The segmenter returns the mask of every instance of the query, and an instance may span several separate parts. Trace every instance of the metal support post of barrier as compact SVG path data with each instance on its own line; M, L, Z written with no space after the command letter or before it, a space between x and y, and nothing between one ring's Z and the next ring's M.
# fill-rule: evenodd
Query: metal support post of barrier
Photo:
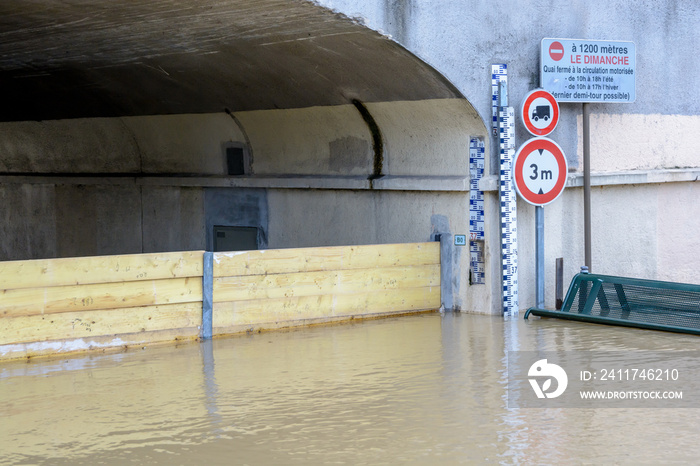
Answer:
M202 299L202 323L200 335L202 339L207 340L212 338L213 330L213 321L212 317L213 311L213 253L208 251L203 254Z
M454 307L453 284L452 286L453 276L453 269L452 265L453 259L453 236L449 232L435 235L435 240L440 242L440 262L441 284L441 300L442 308L446 311L453 311Z

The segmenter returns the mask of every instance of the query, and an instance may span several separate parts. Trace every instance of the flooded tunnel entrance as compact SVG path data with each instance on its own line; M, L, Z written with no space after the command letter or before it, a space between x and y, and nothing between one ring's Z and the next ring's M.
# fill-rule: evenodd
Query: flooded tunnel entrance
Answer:
M0 162L0 214L9 220L1 226L0 260L13 260L206 249L218 248L213 227L256 228L259 249L432 241L437 234L468 232L469 172L469 141L473 136L488 140L486 126L471 104L440 73L395 42L349 18L308 2L201 2L195 5L183 0L135 1L105 10L98 1L76 5L21 1L0 6L7 38L0 46L0 82L9 98L0 111L0 141L4 149ZM464 309L483 305L468 294L468 253L454 253L456 307Z

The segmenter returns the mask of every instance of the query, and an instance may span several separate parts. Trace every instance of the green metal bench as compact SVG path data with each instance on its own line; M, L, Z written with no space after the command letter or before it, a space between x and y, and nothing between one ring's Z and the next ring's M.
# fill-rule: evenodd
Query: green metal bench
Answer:
M601 275L585 273L580 273L573 278L560 311L529 308L523 317L527 320L530 314L545 317L551 317L597 323L694 334L700 335L700 285L687 284Z

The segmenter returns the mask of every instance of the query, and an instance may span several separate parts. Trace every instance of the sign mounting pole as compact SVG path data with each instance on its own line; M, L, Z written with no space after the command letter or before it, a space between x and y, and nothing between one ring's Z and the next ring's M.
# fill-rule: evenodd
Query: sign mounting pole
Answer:
M545 282L544 278L545 274L544 267L544 207L540 205L535 207L536 233L536 294L536 306L541 309L544 308L545 296Z
M516 166L520 166L520 171L516 171L516 188L520 192L536 192L538 196L528 196L532 199L524 198L529 202L535 204L535 219L536 223L535 236L535 257L536 307L544 308L545 297L544 234L544 210L543 203L552 202L543 195L546 189L550 198L558 196L557 190L564 188L561 183L565 180L567 168L563 173L561 163L557 158L558 154L554 155L554 160L548 159L543 155L545 150L557 152L559 148L555 143L548 145L545 140L524 146L529 147L524 156L529 159L529 166L516 162ZM558 103L552 94L542 89L535 89L527 94L523 100L520 110L520 115L524 125L528 132L537 137L549 135L557 126L559 119L560 111ZM538 155L529 158L535 149ZM559 53L559 49L555 47L555 53ZM525 175L529 183L525 183ZM551 184L556 179L556 184ZM523 152L519 150L518 155Z
M588 268L589 272L592 272L592 246L591 211L591 195L590 162L590 111L588 103L583 103L583 154L584 190L584 258L585 264Z
M502 285L503 313L504 317L516 316L519 310L518 291L517 225L517 210L516 195L513 184L513 174L512 167L515 150L515 130L514 126L515 116L514 108L508 106L506 65L492 65L492 86L494 103L497 103L497 126L499 142L500 176L499 188L501 239L502 271Z

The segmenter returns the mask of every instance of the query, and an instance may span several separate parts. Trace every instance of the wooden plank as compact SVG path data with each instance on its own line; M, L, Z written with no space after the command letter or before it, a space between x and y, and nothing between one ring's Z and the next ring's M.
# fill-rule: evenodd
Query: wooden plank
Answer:
M40 289L21 289L0 291L0 317L4 317L106 309L116 309L154 305L196 302L202 300L202 279L197 277L163 280L150 280L146 281L51 287Z
M202 251L185 252L104 256L57 259L0 262L0 285L1 289L38 288L42 287L119 282L202 276Z
M307 296L276 299L269 299L218 303L214 303L213 326L213 334L217 334L217 328L222 328L244 324L255 324L266 322L299 321L323 317L330 317L334 315L334 296L329 295L321 296Z
M392 244L380 245L327 247L317 248L285 249L218 253L214 253L214 277L249 275L257 275L334 270L362 269L380 267L404 266L440 264L439 242Z
M244 324L256 324L268 322L297 321L327 317L348 316L363 316L393 312L403 312L433 309L437 310L440 306L440 286L409 289L388 290L379 292L338 295L307 296L214 303L214 334L221 333L223 328Z
M201 326L201 307L199 303L180 304L142 307L107 311L106 310L12 317L0 319L0 345L67 339L88 338L105 335L114 335L193 327Z
M31 342L0 345L0 361L47 356L81 353L92 351L121 351L129 347L136 346L141 347L180 341L193 340L199 338L199 329L195 327L180 328L114 335L94 336L87 338L53 340L42 342Z
M296 296L313 296L329 294L349 294L361 292L369 292L403 288L413 288L435 286L440 287L440 265L435 265L330 271L304 272L284 274L242 276L236 277L222 277L214 279L214 302L219 302L243 300L280 298Z

